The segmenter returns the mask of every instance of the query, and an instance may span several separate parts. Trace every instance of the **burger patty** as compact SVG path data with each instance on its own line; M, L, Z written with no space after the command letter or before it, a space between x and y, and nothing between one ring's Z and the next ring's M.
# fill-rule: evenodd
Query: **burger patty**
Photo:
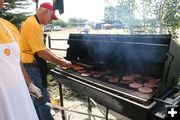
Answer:
M82 73L87 73L89 71L85 70L80 70L77 72Z
M89 73L82 73L81 76L86 77L91 76L91 74Z
M133 74L129 75L132 76L134 78L141 78L141 75L139 74Z
M92 74L98 74L100 72L96 70L94 70L89 72Z
M132 81L134 78L131 76L124 76L123 75L122 80L128 81Z
M156 84L148 82L146 83L144 83L143 86L146 87L153 88L157 85Z
M110 82L119 82L119 78L117 77L112 77L107 80Z
M143 86L141 83L137 83L136 82L129 84L129 87L134 88L139 88Z
M147 94L152 92L154 90L148 87L141 87L137 89L139 90L138 91L142 93L146 93Z
M149 81L149 83L157 84L158 80L156 79L151 79L147 81Z
M92 76L96 78L99 78L103 75L99 74L93 74Z

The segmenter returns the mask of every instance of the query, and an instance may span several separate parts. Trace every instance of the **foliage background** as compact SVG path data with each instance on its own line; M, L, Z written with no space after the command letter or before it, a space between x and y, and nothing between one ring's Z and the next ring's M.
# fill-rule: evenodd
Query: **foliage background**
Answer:
M21 22L25 20L31 13L32 12L24 12L28 5L30 5L30 3L28 3L28 0L5 0L4 3L4 7L0 14L0 18L1 17L11 22L17 26L18 27L20 26ZM14 12L15 11L17 12Z
M110 6L105 7L104 12L104 17L103 19L104 23L113 24L117 24L122 25L128 29L132 35L134 30L141 30L145 31L145 34L168 34L166 33L172 34L175 39L177 36L176 30L180 28L180 0L139 0L141 5L142 6L138 6L137 1L138 0L118 0L118 2L116 6ZM27 6L31 4L26 0L5 0L4 8L0 14L0 16L8 20L14 24L18 27L20 26L21 22L27 18L27 17L33 13L29 12L24 12L27 7ZM86 24L90 24L87 19L79 18L70 18L67 23L62 20L54 21L50 23L54 25L59 25L62 27L74 27ZM135 12L136 12L140 9L141 9L142 15L142 19L139 19L135 17ZM105 2L107 1L109 0L105 0ZM159 28L158 30L157 32L157 28Z
M104 21L109 24L114 23L120 23L127 27L130 30L131 34L133 30L138 29L145 31L145 34L149 34L147 33L154 34L164 34L169 33L173 35L173 37L177 37L176 30L180 28L180 0L139 0L140 4L139 6L137 0L118 0L118 2L116 6L109 6L105 7L104 16ZM142 14L142 19L139 19L135 17L135 13L138 14L138 12ZM155 29L159 28L159 30L158 31Z

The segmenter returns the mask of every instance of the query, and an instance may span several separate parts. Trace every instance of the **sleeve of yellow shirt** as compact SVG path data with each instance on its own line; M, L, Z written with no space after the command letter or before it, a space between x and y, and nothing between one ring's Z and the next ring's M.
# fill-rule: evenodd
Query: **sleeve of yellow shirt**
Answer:
M46 48L44 44L43 31L42 27L36 20L34 16L32 16L28 18L22 25L21 30L22 47L23 49L21 50L26 51L31 51L32 55L33 54L38 51L45 50Z
M37 52L38 51L44 50L46 49L44 44L43 37L43 31L41 26L36 24L31 24L27 25L27 30L28 28L26 35L27 33L27 39L30 47L33 53Z

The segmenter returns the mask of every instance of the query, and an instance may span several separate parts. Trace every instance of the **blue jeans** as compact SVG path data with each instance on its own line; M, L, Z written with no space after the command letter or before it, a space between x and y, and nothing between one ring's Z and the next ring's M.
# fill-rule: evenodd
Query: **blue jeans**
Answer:
M42 79L41 77L39 68L35 66L25 66L26 70L34 84L40 89L44 97L42 98L44 99L37 99L34 97L32 97L33 102L38 116L39 118L39 120L54 120L50 112L50 107L46 105L46 102L50 102L49 94L47 90L47 88L42 85Z

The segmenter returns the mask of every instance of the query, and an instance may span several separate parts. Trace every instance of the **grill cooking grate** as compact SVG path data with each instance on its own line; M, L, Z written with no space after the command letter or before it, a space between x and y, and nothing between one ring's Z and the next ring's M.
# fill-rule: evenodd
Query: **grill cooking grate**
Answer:
M115 71L109 70L105 71L101 71L83 67L78 65L74 65L76 66L76 69L78 68L78 70L76 70L72 68L68 69L63 69L57 68L56 70L62 73L77 79L81 79L82 81L87 83L98 88L103 88L101 89L106 90L115 94L120 95L126 98L131 99L140 103L147 104L150 102L152 97L155 92L156 87L153 88L153 92L148 94L145 94L138 91L138 88L133 88L129 87L129 85L131 83L136 82L134 81L130 81L130 82L128 85L127 83L123 83L120 81L123 81L122 78L123 75L122 74ZM110 83L109 78L105 78L108 76L114 78L118 78L120 79L116 82L111 82ZM148 82L148 80L145 80L142 75L142 77L137 81L141 82L141 84ZM91 73L91 76L82 76L82 73L79 73L80 70L81 72L85 71L85 73ZM101 77L95 78L97 77L93 77L92 74L102 74Z

